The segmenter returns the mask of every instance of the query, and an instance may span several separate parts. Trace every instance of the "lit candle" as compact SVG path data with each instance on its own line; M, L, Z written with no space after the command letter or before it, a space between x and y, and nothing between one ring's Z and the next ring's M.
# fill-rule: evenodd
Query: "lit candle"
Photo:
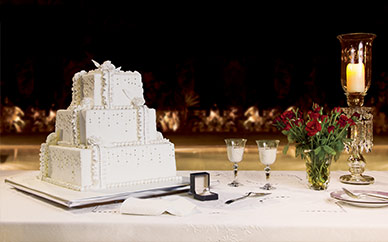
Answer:
M363 63L359 63L355 64L352 63L348 64L346 69L347 87L347 92L351 93L358 92L364 92L365 88L365 70L364 65Z

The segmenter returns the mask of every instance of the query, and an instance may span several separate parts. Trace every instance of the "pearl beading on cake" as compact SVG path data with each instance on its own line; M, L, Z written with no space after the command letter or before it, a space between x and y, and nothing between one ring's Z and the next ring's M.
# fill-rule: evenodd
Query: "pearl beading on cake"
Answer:
M59 186L69 189L77 191L81 191L89 189L91 187L83 187L68 183L68 182L59 181L46 176L41 178L43 179L42 180L53 184Z
M128 188L135 186L147 185L151 184L166 183L180 183L184 180L182 176L174 176L172 177L156 178L152 179L138 180L129 182L117 183L109 184L105 186L101 186L100 188L107 189ZM56 180L49 177L42 177L41 179L47 182L69 189L77 191L82 191L93 190L97 188L97 187L93 185L91 186L87 186L83 187L72 184L65 182Z
M47 149L47 144L45 143L44 142L41 146L40 151L40 155L39 153L40 159L40 171L39 176L42 180L42 178L47 176L48 174L48 165L47 156L48 158Z
M108 100L108 83L109 73L107 71L103 71L102 78L102 102L103 106L105 109L109 107L110 106L109 104L110 102Z
M144 130L144 123L145 123L144 119L141 119L142 117L144 118L144 107L140 107L138 108L137 109L137 123L138 127L137 128L137 132L138 140L139 140L141 144L143 144L145 143Z
M55 133L51 133L47 136L46 141L46 143L44 143L41 145L40 152L39 157L40 155L40 176L41 178L48 175L48 146L51 145L56 144L58 140L57 134Z
M79 139L80 141L79 128L79 124L78 120L80 107L79 105L72 110L72 117L71 122L73 133L73 141L72 143L76 146L78 146L80 144Z
M91 147L92 151L92 180L94 185L96 186L100 184L99 179L100 181L101 173L101 166L99 161L101 160L102 154L101 156L100 140L97 138L93 136L88 139L88 145Z
M109 184L105 187L108 188L116 188L127 187L143 185L161 183L165 183L170 182L177 183L182 182L183 178L180 176L174 176L172 177L154 178L150 179L138 180L128 182L118 183Z
M72 101L69 108L71 108L77 105L81 102L81 96L80 91L81 87L81 77L86 74L86 71L83 70L75 74L72 80L73 80L72 89Z
M140 145L144 144L140 141L137 141L133 142L114 142L110 144L108 144L104 147L120 147L131 146ZM154 140L151 141L148 141L147 144L163 144L171 142L168 140L170 139L164 138L160 139Z
M110 109L113 110L127 110L135 108L131 105L124 105L122 106L114 106ZM105 110L107 109L103 106L100 106L96 105L92 107L91 110Z

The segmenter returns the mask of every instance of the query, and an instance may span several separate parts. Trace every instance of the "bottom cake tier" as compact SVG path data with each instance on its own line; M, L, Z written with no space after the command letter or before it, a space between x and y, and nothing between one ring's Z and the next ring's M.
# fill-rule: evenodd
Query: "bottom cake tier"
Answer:
M107 147L99 145L94 145L87 148L79 148L54 145L42 144L41 165L41 176L42 180L71 189L80 191L105 189L149 183L179 179L176 175L176 168L174 146L171 142L166 141L162 143L154 144Z

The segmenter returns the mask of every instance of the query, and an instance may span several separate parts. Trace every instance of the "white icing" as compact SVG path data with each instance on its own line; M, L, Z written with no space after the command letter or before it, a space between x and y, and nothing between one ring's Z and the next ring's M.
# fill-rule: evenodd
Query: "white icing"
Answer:
M56 131L58 133L59 139L58 144L70 146L78 146L82 144L86 144L87 139L96 134L107 143L131 143L139 141L143 143L152 142L160 139L160 135L158 133L157 135L155 110L143 106L138 109L116 110L80 110L76 107L73 111L65 110L60 110L57 112Z
M41 145L40 161L41 179L70 189L78 190L101 189L132 185L176 179L176 171L174 145L156 131L156 115L154 109L149 109L144 103L141 75L137 72L125 72L114 66L109 60L100 65L93 61L98 69L88 72L82 71L75 74L73 78L73 99L68 109L57 111L56 132L49 135L46 142Z
M58 144L63 145L74 145L73 140L72 118L72 111L66 110L59 110L57 111L56 120L56 132L57 132L59 136L58 140L59 138Z
M59 180L53 179L47 176L43 177L42 176L42 180L56 185L59 186L74 190L79 191L85 190L86 187L83 187L79 186L66 182L61 181Z
M110 76L109 88L109 92L110 102L111 107L120 106L126 106L124 105L132 106L133 101L137 107L144 104L143 91L141 80L141 75L137 72L133 73L121 73Z
M56 185L62 185L68 188L76 187L76 190L84 190L89 188L100 189L112 187L126 186L132 184L139 184L144 180L158 179L163 182L163 178L169 179L176 176L175 156L173 143L167 143L148 145L123 146L113 147L105 147L100 144L98 138L88 140L89 148L83 149L53 145L49 145L49 162L47 175L43 176L51 178L45 181L55 181Z
M81 71L81 72L76 73L73 78L72 95L72 101L70 105L69 109L72 109L74 106L79 105L80 101L81 101L80 90L80 80L81 76L85 75L86 73L85 71Z
M156 144L152 145L129 146L125 147L103 148L103 153L105 154L105 158L103 162L106 162L106 179L111 183L119 183L132 180L137 180L155 178L176 176L176 171L175 162L168 162L174 159L174 147L170 144Z
M87 72L83 71L76 74L73 79L73 101L69 108L79 105L84 98L91 98L93 101L93 105L109 109L124 108L130 108L144 105L145 101L143 95L141 76L139 72L121 71L120 68L115 68L108 60L101 65L98 65L98 69Z
M48 163L47 156L48 158L47 144L45 143L44 142L41 146L40 151L40 155L39 153L40 159L40 178L47 177L48 175L47 169Z
M101 153L100 145L101 143L100 139L94 136L93 136L88 139L88 144L90 148L91 146L92 152L92 169L91 171L93 183L94 186L97 186L102 183L100 177L101 179L101 165L99 161L100 161L102 156Z
M80 187L89 186L92 184L91 173L91 150L87 149L83 149L53 145L49 146L49 159L50 161L48 165L48 176L56 180L63 182L72 184Z
M40 154L40 176L41 178L47 176L48 174L48 169L49 159L48 161L49 155L49 145L53 145L57 143L58 138L56 133L50 133L46 139L46 143L44 143L41 145Z

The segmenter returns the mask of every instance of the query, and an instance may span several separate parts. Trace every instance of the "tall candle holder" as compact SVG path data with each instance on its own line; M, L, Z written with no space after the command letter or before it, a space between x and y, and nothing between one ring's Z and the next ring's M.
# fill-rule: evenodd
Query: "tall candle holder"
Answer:
M366 161L361 152L370 152L373 145L373 120L372 109L369 107L363 107L364 103L364 98L371 84L372 58L372 43L376 36L375 34L363 33L351 33L337 36L341 44L341 84L347 98L348 108L343 108L343 110L348 117L356 113L360 114L359 122L350 129L350 137L353 141L344 148L351 154L348 159L349 170L351 174L341 176L339 181L349 184L365 185L374 183L374 177L363 175L365 169Z
M349 184L364 185L372 184L374 181L373 177L361 174L364 172L366 164L366 160L362 153L365 152L367 153L371 151L373 146L373 122L372 107L349 107L345 108L342 108L343 112L350 118L355 112L360 115L356 124L350 128L349 136L353 141L349 145L345 145L345 149L350 155L348 159L349 170L351 174L341 176L340 179L341 182Z

